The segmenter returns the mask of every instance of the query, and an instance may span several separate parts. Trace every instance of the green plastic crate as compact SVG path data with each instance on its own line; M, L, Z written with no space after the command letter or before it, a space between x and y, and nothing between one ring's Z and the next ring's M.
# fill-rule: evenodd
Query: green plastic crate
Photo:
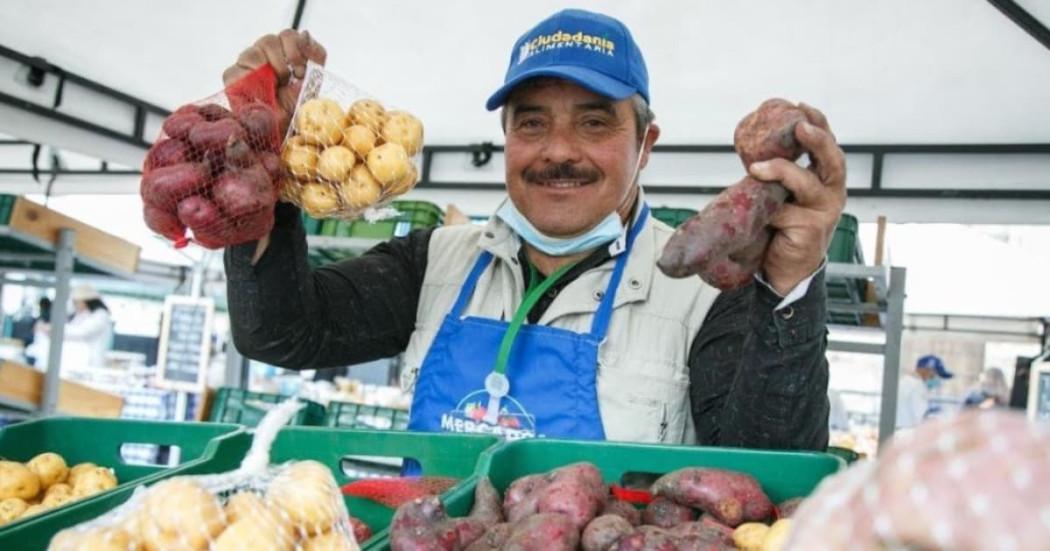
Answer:
M828 250L828 261L834 263L850 263L863 264L862 250L859 246L858 233L859 225L856 217L847 213L843 213L837 225Z
M393 201L390 206L400 212L399 216L389 219L370 223L364 220L356 220L350 223L344 236L355 237L385 239L393 237L403 237L415 229L438 226L441 222L443 217L443 211L435 204L424 201Z
M346 402L332 401L327 405L324 426L357 429L394 430L406 430L410 416L407 411L392 408Z
M222 387L216 392L209 415L209 421L224 423L234 423L252 427L257 425L273 405L290 398L279 394L256 392L227 387ZM308 400L300 399L305 405L292 419L288 424L295 425L322 425L325 415L325 408L321 404Z
M38 454L49 451L60 454L70 466L88 461L114 470L119 482L116 488L28 518L0 526L0 549L44 549L52 535L61 529L92 518L127 499L136 486L186 471L214 459L219 451L219 443L244 433L243 427L228 424L175 422L65 417L53 417L7 426L0 430L0 458L24 462ZM128 443L179 446L180 464L172 467L126 463L121 456L121 446Z
M303 212L302 211L301 216L306 235L320 235L323 222L323 220L316 219Z
M10 221L10 219L17 196L8 194L0 195L0 225L7 225Z
M651 209L651 213L654 218L663 222L675 229L690 218L698 213L698 211L684 208L656 207Z
M485 452L478 461L478 477L487 476L501 493L515 480L525 475L541 473L576 462L586 461L596 464L607 483L621 483L624 473L640 473L657 476L685 467L712 467L742 471L755 477L774 503L791 498L810 494L822 479L844 468L845 462L840 458L827 453L762 451L728 448L554 440L550 439L529 439L515 441ZM460 484L443 497L449 516L457 517L467 515L473 503L473 491L477 481L477 477L468 484ZM383 539L370 545L368 549L382 550L389 549L389 540Z

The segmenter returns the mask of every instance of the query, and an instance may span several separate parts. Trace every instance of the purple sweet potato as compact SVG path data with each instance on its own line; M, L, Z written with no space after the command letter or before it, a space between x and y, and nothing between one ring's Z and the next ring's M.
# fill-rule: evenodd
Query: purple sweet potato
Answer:
M753 163L778 158L796 160L804 150L795 137L795 131L798 123L806 121L806 116L797 106L783 99L773 98L762 103L757 110L751 113L739 122L734 134L734 142L736 150L746 168Z
M583 551L606 551L622 537L633 532L633 527L626 519L618 515L610 514L597 517L589 523L583 531L581 541Z
M177 215L168 210L146 205L144 209L144 219L149 229L171 240L176 240L184 236L187 227L178 219Z
M510 536L514 525L505 522L490 526L482 536L466 547L465 551L497 551L503 548L506 541Z
M652 489L653 495L666 497L677 503L700 509L712 515L719 521L731 527L735 527L746 521L765 521L771 514L774 507L755 479L747 474L719 469L701 468L685 468L663 476L654 483Z
M605 504L600 513L602 515L617 515L622 517L628 521L633 527L642 524L642 512L632 504L626 501L615 499L610 499Z
M256 102L237 107L235 115L237 119L247 131L248 142L255 151L277 152L280 144L280 137L277 118L272 108L262 103Z
M731 551L735 549L732 545L728 545L719 541L705 540L699 537L691 535L680 535L668 530L652 526L640 526L631 533L623 537L613 546L607 549L614 551Z
M777 505L777 510L780 518L789 518L793 517L795 513L804 500L801 496L783 501Z
M204 121L196 124L189 130L188 141L191 146L199 151L223 151L229 143L238 140L243 140L247 137L244 128L234 119L221 119L214 121Z
M778 182L765 183L746 177L722 192L698 214L680 226L665 246L658 265L666 275L677 278L698 275L707 283L724 290L731 290L750 283L753 275L760 267L772 234L768 227L769 221L788 197L788 191ZM754 162L782 158L794 161L804 151L794 136L797 123L806 120L805 113L785 100L774 99L766 101L739 123L734 136L737 151L746 167Z
M693 521L696 517L695 513L691 507L678 504L665 497L657 497L648 505L643 513L642 519L644 524L665 528L670 528L685 523Z
M600 471L593 465L588 463L578 463L559 468L541 475L528 475L517 480L508 488L504 500L504 511L508 521L515 522L536 513L560 513L568 516L576 526L579 531L597 515L607 496L607 489L602 480Z
M170 208L183 198L201 192L208 186L208 174L199 163L180 163L155 169L145 174L142 180L140 192L145 203L160 208Z
M668 530L678 536L694 538L697 540L708 543L720 543L728 545L732 545L732 535L733 529L721 524L716 521L708 521L703 520L683 523Z
M458 532L455 525L447 522L447 516L444 507L438 498L432 496L414 500L404 504L397 509L391 523L390 536L390 544L392 551L453 551L461 548Z
M229 170L219 177L212 189L212 196L223 213L230 217L236 217L260 211L274 203L273 185L268 175L260 164L246 169Z
M683 277L698 274L710 284L724 290L736 288L750 282L754 270L758 266L771 235L767 227L769 221L787 198L787 192L781 185L764 183L747 176L721 193L698 214L679 227L666 245L657 266L670 277Z
M478 482L474 494L474 502L469 517L482 522L487 526L492 526L503 522L504 518L499 493L493 486L487 477L482 477Z
M192 127L206 119L198 112L198 107L191 105L186 105L178 109L163 122L162 129L167 136L176 139L186 139Z
M184 199L178 203L178 220L196 232L205 231L212 229L222 221L222 214L213 202L204 197L196 195Z
M505 551L575 551L580 540L580 531L566 515L554 513L540 513L529 517L515 524L509 537L502 548Z
M143 164L143 171L147 172L154 169L186 162L191 160L187 146L182 140L174 139L163 139L153 144L147 154Z

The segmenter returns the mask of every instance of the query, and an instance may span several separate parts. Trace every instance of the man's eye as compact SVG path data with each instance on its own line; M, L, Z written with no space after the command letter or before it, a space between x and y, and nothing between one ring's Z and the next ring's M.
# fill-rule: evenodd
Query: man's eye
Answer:
M532 129L541 128L543 125L542 121L538 119L525 119L519 122L519 128L528 129Z

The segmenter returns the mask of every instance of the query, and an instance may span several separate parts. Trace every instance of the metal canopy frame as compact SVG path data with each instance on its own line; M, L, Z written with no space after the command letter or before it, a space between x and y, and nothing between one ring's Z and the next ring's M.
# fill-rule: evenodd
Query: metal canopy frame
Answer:
M988 0L990 3L1027 33L1050 50L1050 29L1043 23L1034 17L1025 9L1012 0Z

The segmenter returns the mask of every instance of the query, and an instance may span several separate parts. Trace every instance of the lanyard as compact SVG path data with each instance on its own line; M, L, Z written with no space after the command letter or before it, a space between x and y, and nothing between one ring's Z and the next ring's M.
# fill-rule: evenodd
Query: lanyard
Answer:
M514 341L528 314L543 295L572 267L574 263L567 264L558 269L540 283L536 284L539 277L537 271L530 261L530 280L529 287L522 303L516 311L508 328L502 340L498 353L494 372L504 375Z

